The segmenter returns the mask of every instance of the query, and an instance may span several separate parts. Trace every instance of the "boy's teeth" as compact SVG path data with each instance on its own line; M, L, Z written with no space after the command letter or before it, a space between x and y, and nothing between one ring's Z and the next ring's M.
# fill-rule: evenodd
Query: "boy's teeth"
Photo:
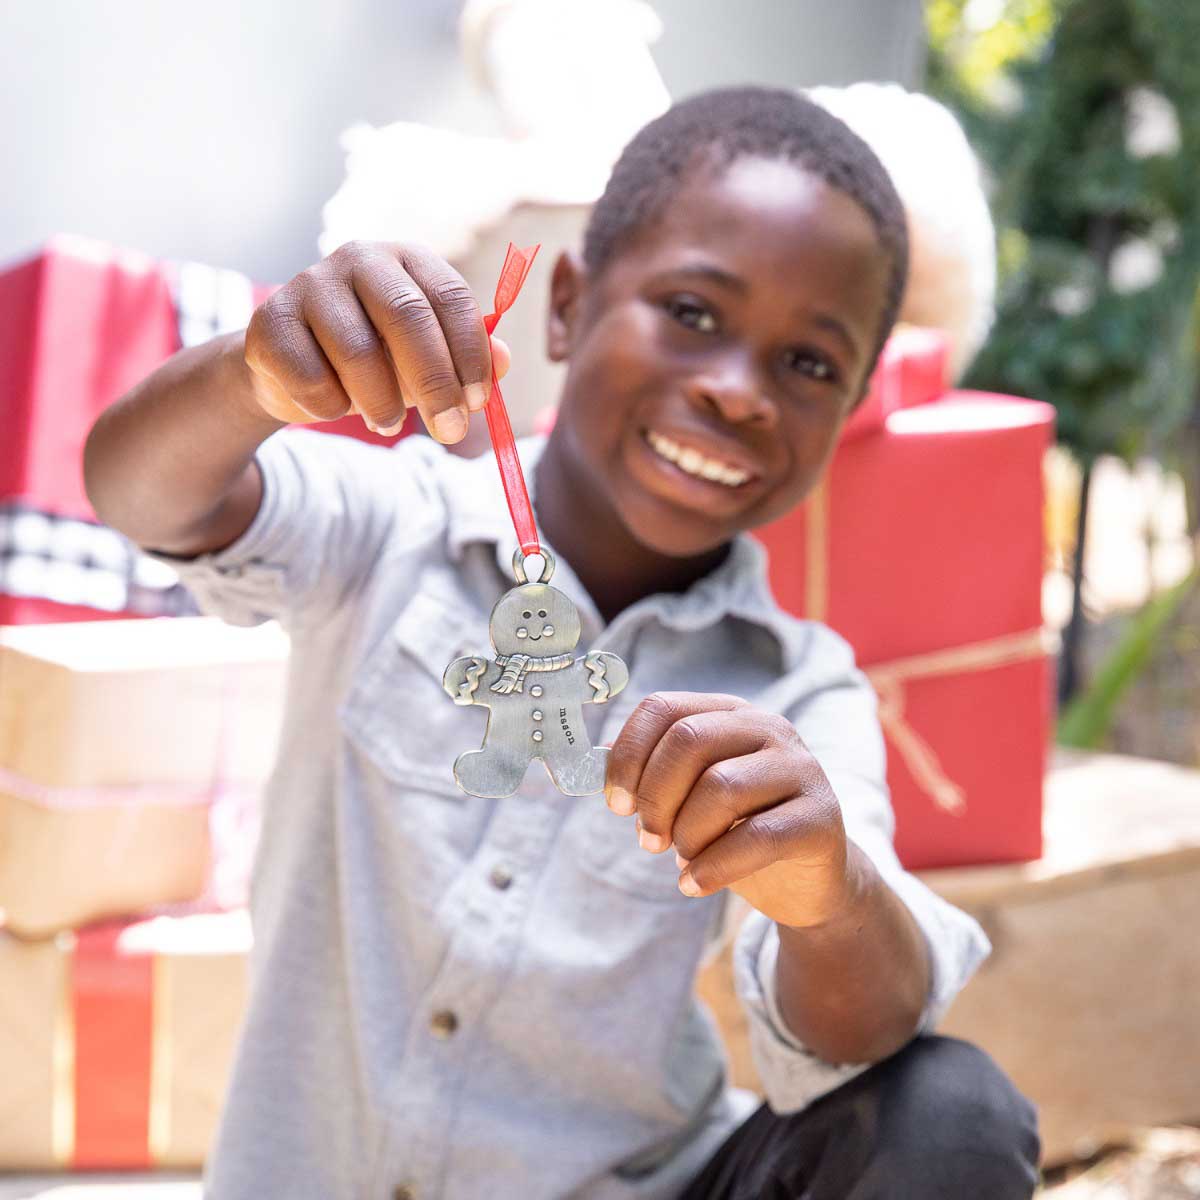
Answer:
M748 474L705 456L691 447L684 447L662 435L648 430L646 439L656 452L688 473L707 480L735 487L746 481Z

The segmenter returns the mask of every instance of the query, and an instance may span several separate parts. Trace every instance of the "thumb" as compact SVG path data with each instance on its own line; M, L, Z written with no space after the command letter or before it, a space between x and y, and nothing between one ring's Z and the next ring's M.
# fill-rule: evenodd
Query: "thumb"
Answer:
M506 343L496 335L490 335L490 345L493 364L498 378L503 378L508 371L511 364L511 352Z

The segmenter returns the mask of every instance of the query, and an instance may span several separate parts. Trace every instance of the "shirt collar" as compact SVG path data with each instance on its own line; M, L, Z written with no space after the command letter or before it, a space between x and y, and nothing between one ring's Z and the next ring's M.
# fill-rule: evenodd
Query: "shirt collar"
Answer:
M791 670L803 655L809 639L808 625L784 612L776 603L769 584L767 551L756 538L744 533L734 537L729 554L721 564L682 593L659 593L632 606L680 633L698 632L728 617L739 618L769 631L778 643L783 667ZM473 459L462 459L443 451L448 472L443 496L447 509L447 548L452 559L460 561L465 545L483 542L495 545L497 566L506 578L511 575L511 562L517 543L495 458L489 451ZM535 470L546 443L545 434L520 438L516 444L531 499L536 503Z

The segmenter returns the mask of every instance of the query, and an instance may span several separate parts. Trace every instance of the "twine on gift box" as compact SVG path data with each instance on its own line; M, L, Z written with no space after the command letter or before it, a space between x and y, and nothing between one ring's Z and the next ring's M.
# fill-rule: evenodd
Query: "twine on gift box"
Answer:
M1002 667L1043 657L1056 652L1057 636L1045 628L1039 627L879 664L863 669L879 698L879 719L885 735L898 753L919 789L942 811L960 815L967 809L964 789L948 776L932 746L905 717L907 682ZM828 613L829 581L829 498L827 477L823 477L809 497L805 510L806 537L805 554L805 617L824 622Z
M885 734L897 750L917 785L943 811L960 814L966 810L966 798L963 789L948 776L933 748L908 721L905 715L905 684L914 680L935 678L975 671L998 668L1040 658L1054 652L1057 638L1050 630L1037 628L888 662L864 669L879 698L879 718Z

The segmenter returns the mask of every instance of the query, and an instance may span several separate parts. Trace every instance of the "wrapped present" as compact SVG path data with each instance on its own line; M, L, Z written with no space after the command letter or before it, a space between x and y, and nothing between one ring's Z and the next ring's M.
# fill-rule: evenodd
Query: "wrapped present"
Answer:
M939 1031L973 1042L988 1051L1038 1109L1044 1166L1089 1156L1104 1144L1125 1142L1141 1128L1194 1122L1200 1110L1200 1034L1196 1006L1200 972L1195 933L1200 914L1200 772L1141 758L1059 752L1047 778L1046 841L1043 857L1032 863L932 871L923 876L931 888L978 919L993 941L993 956L952 1005Z
M841 432L841 442L849 441L881 430L890 414L901 409L929 403L944 394L949 347L946 335L939 330L909 326L897 326L882 351L865 396L847 420Z
M82 449L92 421L113 401L166 359L178 346L174 304L166 275L151 258L80 238L63 236L50 241L37 255L0 273L0 377L4 389L2 405L6 435L0 445L0 500L17 500L65 517L89 519L93 515L83 490Z
M225 904L239 897L229 871L244 875L257 792L273 763L281 714L288 642L277 626L237 629L209 617L0 628L0 883L0 909L7 929L26 937L42 936L102 916L134 913L156 905L195 900L210 886L218 890L209 898ZM220 833L223 853L212 854L212 834Z
M112 402L172 354L179 344L169 271L151 258L78 237L55 237L35 256L0 272L0 415L6 435L0 441L0 624L95 619L103 615L165 615L189 610L188 599L170 571L143 558L127 540L98 524L84 492L82 450L93 420Z
M9 1170L191 1168L202 1164L218 1117L244 1005L250 929L245 910L92 927L42 942L26 943L0 932L0 1092L0 1168Z
M838 448L824 482L804 506L759 532L770 553L773 588L781 605L800 616L824 621L848 640L880 695L880 718L889 742L889 779L897 820L897 850L911 868L1036 858L1041 849L1041 794L1050 707L1049 671L1041 619L1042 539L1042 457L1052 435L1053 409L1045 403L960 391L917 406L894 406L874 433L849 439Z

